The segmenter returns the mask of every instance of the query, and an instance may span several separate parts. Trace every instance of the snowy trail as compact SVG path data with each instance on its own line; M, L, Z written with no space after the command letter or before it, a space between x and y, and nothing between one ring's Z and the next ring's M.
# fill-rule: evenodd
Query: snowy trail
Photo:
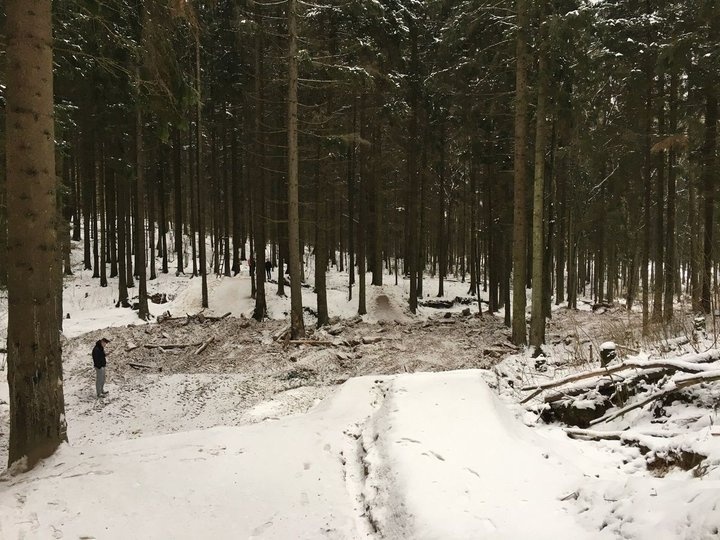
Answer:
M478 370L351 379L307 414L241 427L228 427L121 441L101 446L63 447L59 453L27 475L7 478L0 484L0 538L261 538L265 539L318 538L466 539L471 538L609 538L580 528L571 508L558 499L583 477L577 470L561 462L549 443L524 426L495 399ZM538 537L538 523L545 525Z

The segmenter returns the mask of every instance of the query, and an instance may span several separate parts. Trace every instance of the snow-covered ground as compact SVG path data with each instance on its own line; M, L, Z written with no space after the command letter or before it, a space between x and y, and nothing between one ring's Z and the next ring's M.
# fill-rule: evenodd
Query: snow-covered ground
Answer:
M211 315L233 314L222 321L179 320L141 325L131 309L114 308L116 281L103 289L82 270L66 282L64 363L66 404L70 442L29 473L0 475L0 538L198 538L581 539L585 538L696 539L720 538L720 430L715 427L720 396L709 384L694 403L668 402L661 413L643 407L596 429L618 440L576 440L560 424L546 424L519 403L522 385L538 383L588 367L601 342L609 339L645 349L640 358L669 357L691 351L676 347L660 352L645 343L634 343L637 317L615 309L605 313L556 311L548 331L547 365L536 365L529 352L513 349L499 317L474 317L478 304L441 309L422 308L416 317L406 311L407 283L387 275L385 287L368 287L368 316L356 320L357 303L347 301L347 276L333 271L329 276L330 315L342 318L331 334L323 330L313 336L331 345L294 347L273 339L284 327L290 299L275 296L276 285L267 284L270 320L261 324L247 319L253 306L246 266L237 278L209 278ZM182 317L200 312L200 279L162 274L148 289L170 295L169 303L151 305L151 313ZM95 400L90 348L100 336L109 336L108 399ZM682 449L704 458L689 470L648 464ZM7 384L0 384L0 459L7 459ZM467 296L466 283L447 281L448 299ZM173 349L154 345L205 343L212 336L213 342L199 355L196 346ZM304 306L315 307L312 288L304 288ZM0 336L5 332L6 310L0 298ZM427 296L436 295L436 280L425 280ZM128 361L149 366L135 370Z

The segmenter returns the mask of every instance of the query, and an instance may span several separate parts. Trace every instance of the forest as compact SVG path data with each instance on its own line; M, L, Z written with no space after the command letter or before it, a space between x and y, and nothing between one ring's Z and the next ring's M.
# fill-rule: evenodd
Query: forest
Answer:
M63 325L68 324L67 287L78 272L111 293L114 310L134 310L139 323L164 322L152 314L150 285L165 275L199 280L202 308L214 308L208 281L246 274L254 320L275 331L267 311L274 296L290 298L286 342L306 347L315 331L327 332L339 325L327 281L341 279L343 293L358 317L367 316L372 287L405 284L402 310L419 319L422 308L461 290L482 325L507 328L506 353L551 357L560 339L547 339L552 320L584 307L640 315L641 336L669 335L690 317L715 319L720 307L718 116L720 92L720 2L716 0L206 0L6 0L0 10L0 163L0 289L8 299L7 349L10 414L9 465L25 456L30 468L67 440L63 390ZM196 357L212 342L197 333ZM373 345L372 338L354 336L359 344Z
M268 257L277 269L308 250L320 271L329 264L349 271L349 290L364 313L366 269L377 286L392 273L410 276L410 311L424 295L443 295L443 277L468 276L468 292L489 291L488 312L504 311L516 344L526 343L524 288L533 288L532 343L540 345L550 302L576 305L579 292L599 302L641 302L645 323L672 319L674 295L690 294L694 310L711 312L717 278L717 250L713 248L717 163L718 7L716 2L484 2L345 2L325 4L222 1L202 3L63 0L53 3L59 242L68 274L70 241L84 240L84 265L102 282L119 275L118 305L127 306L136 281L140 318L148 318L145 282L161 272L232 274L252 253L260 264ZM318 325L328 323L323 271L316 273ZM264 318L264 273L257 272L255 318ZM438 291L423 291L421 273L439 277ZM1 204L0 223L5 223L7 204ZM284 280L278 280L277 294L285 294ZM211 253L198 238L210 238Z

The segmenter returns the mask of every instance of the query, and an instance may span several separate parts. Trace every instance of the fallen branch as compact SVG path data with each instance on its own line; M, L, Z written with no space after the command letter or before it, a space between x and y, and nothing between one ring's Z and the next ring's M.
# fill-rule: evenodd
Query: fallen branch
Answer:
M214 337L212 336L196 350L195 354L198 355L202 353L209 345L212 341L213 343Z
M144 345L145 348L152 349L158 348L167 349L181 348L194 347L198 346L202 344L202 342L195 343L189 343L181 344L183 343L167 344L149 343ZM127 350L132 350L131 348Z
M273 333L272 339L275 341L279 341L284 339L287 334L288 336L291 330L291 328L288 324L288 326L284 327L278 331L274 334Z
M205 320L211 321L213 322L222 320L230 316L232 312L228 312L220 316L204 316Z
M128 362L128 365L136 369L157 369L158 371L162 371L162 367L150 366L150 365L132 362Z
M331 341L323 340L301 339L297 339L295 340L288 340L286 344L295 345L303 345L332 346L336 344Z
M594 441L607 440L617 440L636 441L641 437L672 438L680 434L677 433L667 433L663 432L647 433L630 433L626 431L600 431L580 429L564 429L569 438Z
M647 404L670 394L688 387L706 382L710 382L720 380L720 371L709 371L693 377L678 378L677 380L671 382L668 388L650 395L636 403L626 406L611 414L601 417L590 422L589 425L596 425L600 423L607 422L622 416L628 412L635 409L640 408Z
M642 361L636 360L627 360L617 365L572 375L540 385L522 387L523 391L535 390L532 394L525 397L520 403L526 403L547 389L554 388L589 378L606 376L621 371L629 369L639 369L644 370L661 369L691 373L697 373L707 371L711 371L713 366L701 365L705 362L711 362L720 359L720 350L711 350L701 354L691 355L687 359Z

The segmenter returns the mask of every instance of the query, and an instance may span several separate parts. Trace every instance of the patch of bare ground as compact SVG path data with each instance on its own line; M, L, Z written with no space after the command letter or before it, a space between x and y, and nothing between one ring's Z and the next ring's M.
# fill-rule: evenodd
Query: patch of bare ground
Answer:
M275 376L281 379L311 379L314 384L327 385L336 384L354 376L422 371L436 371L471 368L489 368L505 355L517 351L508 341L509 332L497 318L455 315L449 318L440 317L414 323L385 322L380 324L367 324L358 319L339 321L326 329L312 330L304 341L294 342L284 338L286 323L278 321L257 322L251 319L229 317L219 320L174 320L143 326L110 328L90 333L70 341L66 346L67 355L82 355L82 350L90 351L94 342L101 337L110 338L109 361L116 373L126 378L151 373L173 374L182 373L232 373L250 375ZM71 363L66 374L73 376L77 370L86 370L82 364Z

